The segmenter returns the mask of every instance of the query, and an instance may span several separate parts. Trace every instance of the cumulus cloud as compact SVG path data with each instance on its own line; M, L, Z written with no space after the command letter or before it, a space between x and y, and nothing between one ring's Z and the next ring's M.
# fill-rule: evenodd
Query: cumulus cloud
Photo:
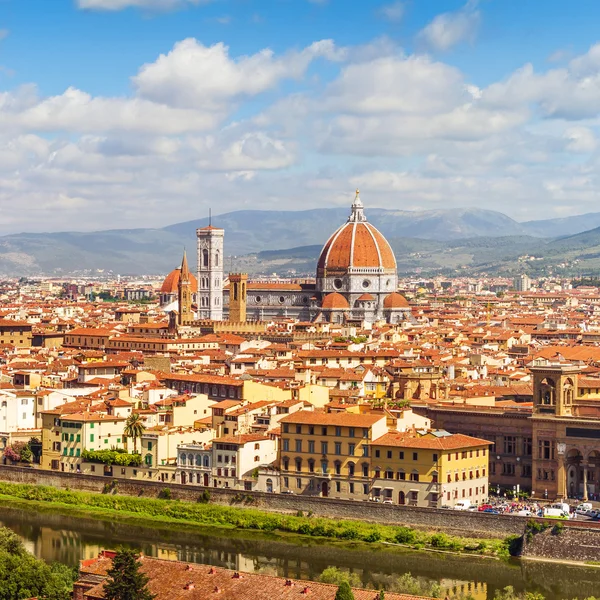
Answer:
M222 43L207 47L194 39L190 38L176 44L168 54L161 55L155 62L144 65L133 79L133 83L141 97L173 106L190 108L197 107L212 111L218 111L222 109L224 99L231 99L246 96L253 96L272 88L284 79L297 79L303 76L312 61L320 57L338 61L343 55L343 51L337 49L331 40L318 41L298 52L293 51L279 57L267 48L253 55L230 59L228 47Z
M76 0L77 7L81 9L97 10L112 11L116 11L134 7L139 8L155 10L167 10L185 6L186 5L197 5L210 2L212 0Z
M444 13L436 16L418 35L418 40L422 42L427 46L432 49L440 51L446 51L461 42L466 41L473 41L477 33L481 19L480 11L477 9L477 1L469 1L463 8L457 11Z

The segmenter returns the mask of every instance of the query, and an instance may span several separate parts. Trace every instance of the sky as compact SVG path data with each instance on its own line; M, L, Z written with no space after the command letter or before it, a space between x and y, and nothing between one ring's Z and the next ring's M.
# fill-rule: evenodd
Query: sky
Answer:
M520 221L600 211L600 31L600 3L596 0L259 0L0 0L0 233L161 227L169 224L241 209L289 210L350 205L357 187L368 211L369 206L407 210L429 210L474 207L500 211Z

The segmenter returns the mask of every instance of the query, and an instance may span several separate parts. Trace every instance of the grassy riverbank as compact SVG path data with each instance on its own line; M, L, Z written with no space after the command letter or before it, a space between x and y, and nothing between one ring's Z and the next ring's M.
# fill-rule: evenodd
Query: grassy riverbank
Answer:
M80 515L143 523L147 525L173 523L195 527L204 526L220 528L291 534L300 536L376 544L387 543L400 544L417 549L428 549L462 552L487 556L508 557L512 538L483 540L459 537L437 532L416 531L410 528L361 522L311 517L307 515L289 515L266 512L250 508L243 508L161 499L140 498L108 494L98 494L57 489L49 487L22 484L0 483L0 502L10 506L12 501L34 503L41 507L67 509Z

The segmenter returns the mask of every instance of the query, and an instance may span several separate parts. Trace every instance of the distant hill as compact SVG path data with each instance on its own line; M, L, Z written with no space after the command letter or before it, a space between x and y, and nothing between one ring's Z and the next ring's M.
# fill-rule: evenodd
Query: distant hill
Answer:
M600 253L600 235L597 230L582 233L586 227L600 220L600 213L560 219L519 223L499 212L472 208L422 211L387 210L367 207L366 213L369 219L390 241L396 253L400 272L407 273L423 270L434 272L483 272L487 270L510 273L523 271L523 263L518 263L520 256L529 253L541 259L525 266L533 272L559 261L575 261L578 269L596 269L596 264L591 256ZM185 246L194 265L196 229L208 225L208 219L199 219L156 229L111 230L92 232L22 233L0 237L0 275L20 275L86 273L101 270L124 274L166 273L179 264ZM294 272L312 274L319 250L332 232L348 218L348 207L293 211L237 211L213 217L213 225L225 228L226 269L246 270L250 273ZM540 234L552 237L567 236L557 240L540 239Z

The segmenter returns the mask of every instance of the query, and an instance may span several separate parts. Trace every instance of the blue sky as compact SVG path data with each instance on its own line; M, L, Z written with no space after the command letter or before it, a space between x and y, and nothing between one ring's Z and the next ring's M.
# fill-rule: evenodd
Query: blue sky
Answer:
M365 1L339 0L0 0L0 232L156 226L203 216L211 205L214 212L253 208L297 209L349 204L358 185L366 205L413 211L474 206L503 212L521 220L598 211L599 186L600 36L595 25L600 17L600 2L588 0L546 0L443 0Z

